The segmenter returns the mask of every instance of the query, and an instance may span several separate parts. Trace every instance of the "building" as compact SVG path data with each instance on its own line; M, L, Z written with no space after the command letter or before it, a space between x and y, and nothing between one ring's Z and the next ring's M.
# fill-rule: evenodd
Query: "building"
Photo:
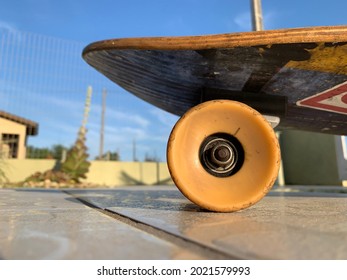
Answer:
M38 124L32 121L0 110L0 156L3 158L9 158L24 159L26 156L27 136L33 136L38 134Z

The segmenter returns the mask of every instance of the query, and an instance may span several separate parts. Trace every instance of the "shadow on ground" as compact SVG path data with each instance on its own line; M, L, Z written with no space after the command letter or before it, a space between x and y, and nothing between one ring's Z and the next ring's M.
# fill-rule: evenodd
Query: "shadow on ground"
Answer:
M155 190L155 186L152 190L138 188L134 189L130 186L128 190L121 189L105 190L65 190L75 198L65 198L68 200L72 200L76 199L96 208L106 209L112 207L148 209L166 210L175 211L203 212L207 211L192 203L188 200L176 189L168 190Z
M127 189L91 190L66 190L66 192L72 195L76 199L95 207L105 209L112 207L128 208L149 209L176 211L203 212L209 212L194 204L187 199L175 188L169 188L164 190L161 188L152 187L151 189L139 187L130 187ZM347 197L347 194L310 192L271 192L266 196L273 197L313 197L336 198Z

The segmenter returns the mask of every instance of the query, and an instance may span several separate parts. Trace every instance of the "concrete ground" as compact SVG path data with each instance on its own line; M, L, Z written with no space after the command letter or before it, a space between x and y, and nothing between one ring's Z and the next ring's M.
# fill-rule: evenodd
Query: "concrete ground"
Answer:
M250 208L236 213L214 213L203 210L186 200L175 187L163 186L148 187L141 186L110 189L66 190L38 189L0 189L0 259L347 259L347 197L346 188L316 188L308 187L276 188L257 204Z

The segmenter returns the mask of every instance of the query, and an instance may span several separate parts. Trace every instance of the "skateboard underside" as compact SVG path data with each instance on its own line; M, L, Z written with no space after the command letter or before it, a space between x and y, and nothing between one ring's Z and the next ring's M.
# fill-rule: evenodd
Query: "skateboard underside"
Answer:
M167 150L168 167L172 178L179 190L190 200L205 209L224 212L237 211L251 206L265 196L275 182L280 165L280 147L269 117L265 119L262 115L272 116L271 120L280 120L278 129L300 129L335 134L347 134L347 26L326 28L296 29L289 30L209 36L189 37L136 38L104 41L89 45L83 52L83 57L88 63L117 84L145 101L174 114L182 116L173 128L168 141Z
M202 50L161 50L111 49L87 53L85 57L86 61L110 79L128 91L142 99L164 110L180 116L184 114L187 110L201 102L203 89L225 90L223 98L234 100L233 96L244 94L243 103L251 102L256 93L260 97L266 97L267 106L280 97L285 97L284 103L285 111L276 113L281 119L278 129L300 129L335 134L347 134L347 115L339 112L324 111L318 108L314 109L300 106L296 103L302 100L333 88L347 81L347 44L319 43L303 43L301 44L280 44L276 45ZM213 99L213 94L208 99ZM261 108L256 108L261 112Z

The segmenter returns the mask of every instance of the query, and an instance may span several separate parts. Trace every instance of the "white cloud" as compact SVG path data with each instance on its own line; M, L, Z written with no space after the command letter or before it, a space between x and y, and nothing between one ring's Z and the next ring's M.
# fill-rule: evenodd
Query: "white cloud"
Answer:
M16 26L10 23L4 21L0 21L0 33L10 34L8 35L12 36L12 42L15 42L20 43L22 39L21 33L19 31Z
M235 16L233 23L233 24L230 23L228 24L231 28L231 24L232 25L236 25L238 30L241 31L251 31L252 29L252 24L251 13L249 12L243 12ZM275 11L266 11L263 15L263 21L264 29L272 29L276 28L276 24L275 22L278 15Z
M111 107L107 107L105 110L105 120L108 122L112 122L112 123L116 122L127 123L140 126L141 127L146 128L150 124L149 120L141 115L137 114L134 114L130 112L126 112L123 110L117 109L119 110L112 109ZM91 108L91 112L93 112L94 117L95 115L101 118L101 105L92 105Z
M12 24L7 22L1 21L0 22L0 31L5 31L11 33L18 33L18 30L15 25Z
M140 115L135 115L129 112L129 113L124 112L120 111L112 110L108 109L108 111L106 111L107 117L110 117L118 121L132 123L139 126L144 128L148 126L150 122L144 117Z
M157 108L155 108L149 112L163 125L167 127L171 127L172 128L176 122L177 122L178 118L177 116L173 115L162 110Z
M249 31L252 29L251 18L250 13L248 12L244 12L239 14L234 18L234 22L241 31Z
M104 138L104 152L109 151L119 151L121 155L121 160L132 160L133 140L136 140L137 146L137 155L138 159L142 160L145 154L157 154L160 158L164 159L167 139L172 128L178 117L151 106L146 106L139 108L134 108L117 104L117 106L110 106L106 107ZM4 86L0 79L0 89L2 84L7 91L11 86L11 91L6 96L5 101L11 97L12 101L14 97L20 101L19 103L13 102L10 104L19 104L18 111L14 110L13 113L19 113L25 117L39 122L39 135L35 137L30 137L28 144L39 147L49 147L54 144L61 144L68 147L72 145L76 139L78 130L82 122L85 98L84 94L76 95L64 95L42 94L41 89L35 90L26 89L20 84L10 83ZM101 104L94 104L95 100L92 97L92 103L87 125L88 130L86 135L89 157L94 158L99 152L101 117ZM30 106L22 106L25 104L33 104Z
M266 13L265 12L263 22L264 20L264 25L265 29L271 30L272 29L276 29L276 21L278 17L278 13L274 11L270 11Z

